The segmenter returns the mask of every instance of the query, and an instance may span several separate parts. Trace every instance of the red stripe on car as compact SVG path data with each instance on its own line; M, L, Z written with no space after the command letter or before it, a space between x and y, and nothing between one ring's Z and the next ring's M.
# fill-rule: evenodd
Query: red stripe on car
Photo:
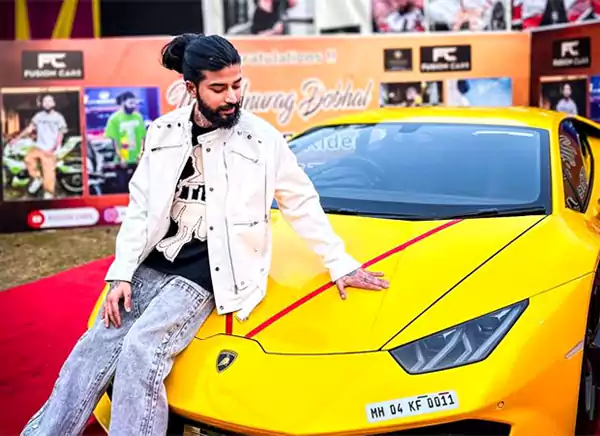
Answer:
M233 326L233 316L231 313L227 313L226 316L226 333L227 335L231 335L232 334Z
M335 285L335 282L330 282L304 296L272 316L245 335L246 338L251 338L263 330L299 307ZM389 257L394 254L404 250L409 247L437 233L462 221L462 219L458 219L449 221L424 233L370 260L363 264L363 268L366 268ZM229 320L227 324L229 327Z

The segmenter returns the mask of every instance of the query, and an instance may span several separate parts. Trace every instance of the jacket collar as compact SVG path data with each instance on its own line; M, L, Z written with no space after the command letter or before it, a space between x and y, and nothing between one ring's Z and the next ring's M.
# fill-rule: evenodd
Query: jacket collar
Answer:
M201 140L202 143L212 143L220 141L224 142L226 147L232 151L246 158L256 162L260 159L263 138L257 136L253 129L248 124L247 120L242 120L247 116L242 108L240 120L232 129L217 129L202 135ZM167 124L186 126L191 129L192 112L196 103L185 105L164 115L160 118L161 124Z

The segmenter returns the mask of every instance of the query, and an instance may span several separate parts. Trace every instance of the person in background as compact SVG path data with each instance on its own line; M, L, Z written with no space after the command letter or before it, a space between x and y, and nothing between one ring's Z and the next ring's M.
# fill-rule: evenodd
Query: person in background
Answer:
M577 106L575 102L572 98L572 91L571 87L569 83L565 83L562 87L561 94L562 92L562 98L557 102L556 107L556 111L567 113L571 115L577 115L578 111Z
M116 151L118 161L127 164L134 164L138 162L143 146L143 141L146 135L146 129L143 116L138 110L138 100L134 94L130 91L126 91L116 97L116 103L121 107L109 117L106 125L104 135L112 140Z
M43 95L41 104L42 109L33 116L28 126L10 141L8 146L12 146L22 138L36 134L36 146L31 149L25 158L28 173L32 179L28 189L30 194L35 194L42 186L44 190L43 199L50 199L55 198L56 178L56 154L62 145L64 136L67 131L67 124L63 115L56 110L56 104L52 95Z
M139 160L143 147L143 142L146 135L146 129L142 115L138 110L138 100L134 94L130 91L126 91L116 97L116 103L122 107L109 117L105 129L104 136L112 140L116 151L115 162L121 164L121 169L118 173L118 184L120 188L124 190L130 178L128 169L137 164Z
M252 19L251 34L262 35L283 35L285 29L283 19L284 14L287 10L296 6L298 0L255 0L255 9Z
M405 103L402 104L402 106L411 107L417 107L422 106L422 97L415 86L409 86L406 90L405 94L406 98Z

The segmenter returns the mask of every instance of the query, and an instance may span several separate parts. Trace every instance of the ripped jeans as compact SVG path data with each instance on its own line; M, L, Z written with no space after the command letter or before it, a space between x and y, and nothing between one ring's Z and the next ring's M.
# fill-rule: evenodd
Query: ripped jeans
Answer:
M106 328L99 314L92 328L84 333L64 363L49 399L30 420L22 432L22 436L68 436L81 434L93 410L114 376L110 427L109 434L117 436L144 435L165 435L168 427L168 406L164 381L172 368L173 358L187 347L200 327L214 309L214 296L195 283L178 276L168 276L141 265L132 279L132 310L126 313L120 301L121 328Z

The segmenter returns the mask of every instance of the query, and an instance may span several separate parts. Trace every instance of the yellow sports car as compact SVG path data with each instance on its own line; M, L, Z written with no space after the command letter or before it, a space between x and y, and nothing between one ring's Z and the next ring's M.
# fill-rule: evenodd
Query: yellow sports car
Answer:
M274 254L267 297L246 322L213 314L176 361L166 383L171 415L169 434L204 435L415 435L508 435L515 436L593 434L597 419L600 300L597 274L600 249L600 188L594 160L600 153L600 126L586 119L532 108L474 109L443 108L382 109L344 117L311 128L290 140L290 145L319 192L323 206L350 253L370 269L384 272L391 285L384 291L351 290L343 301L320 262L273 208ZM110 389L95 409L95 417L107 428L110 417Z

